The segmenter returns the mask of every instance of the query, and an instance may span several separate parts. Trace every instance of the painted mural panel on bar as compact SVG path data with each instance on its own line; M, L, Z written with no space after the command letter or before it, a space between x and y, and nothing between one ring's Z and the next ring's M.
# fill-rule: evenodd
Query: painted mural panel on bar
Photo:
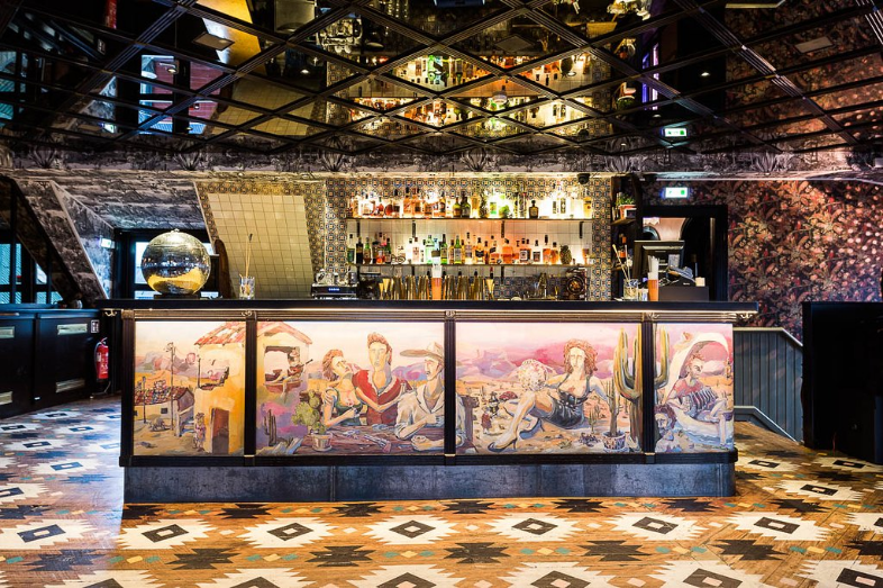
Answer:
M266 321L258 323L257 358L257 451L259 455L287 456L329 454L414 454L443 451L444 412L444 324L440 322L379 322ZM462 411L458 411L458 420L462 420Z
M456 336L458 401L465 406L465 441L457 450L461 453L504 453L533 454L566 453L620 453L640 450L641 390L639 325L626 323L514 323L459 323Z
M134 455L183 455L216 456L242 455L244 431L245 347L245 322L195 321L138 321L135 326Z
M720 452L734 450L733 330L730 324L659 324L655 328L657 366L655 420L657 428L656 453Z

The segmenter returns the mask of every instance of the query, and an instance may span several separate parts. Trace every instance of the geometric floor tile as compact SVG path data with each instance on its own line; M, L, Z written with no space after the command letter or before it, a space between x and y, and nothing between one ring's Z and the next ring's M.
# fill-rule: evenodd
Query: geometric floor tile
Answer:
M6 423L0 423L0 435L34 431L42 428L42 424L32 423L8 422Z
M813 462L823 467L855 472L879 472L883 471L883 466L876 465L868 462L842 457L818 457Z
M653 541L682 541L689 540L706 529L697 525L697 521L668 514L652 513L625 513L611 520L616 530L628 533Z
M406 515L391 517L370 526L367 534L386 544L399 545L409 545L430 544L446 538L450 535L455 534L454 525L441 518L430 515Z
M104 426L85 424L83 424L53 428L53 432L63 435L80 435L101 433L107 430Z
M217 578L209 582L200 582L195 585L200 588L302 588L313 583L306 581L293 570L278 568L269 568L267 569L251 569L224 574L224 577Z
M69 442L61 439L29 439L27 440L3 444L3 448L9 451L42 451L60 448L69 445Z
M82 588L157 588L163 585L156 581L149 573L142 571L116 570L118 571L102 571L81 575L74 580L67 580L61 583L47 586L45 588L69 588L73 587Z
M799 468L794 464L786 461L740 455L739 459L737 463L739 467L750 470L773 472L786 472L795 471Z
M154 522L121 529L122 533L118 540L123 549L136 550L170 549L205 537L213 528L199 519L165 519Z
M817 527L815 522L776 513L751 512L749 513L736 513L727 520L739 529L781 541L821 541L825 539L830 531L824 528Z
M19 500L35 498L41 494L46 492L46 488L43 484L25 483L7 483L0 486L0 504L12 502Z
M844 588L848 587L869 588L878 588L883 585L883 570L874 565L864 564L857 560L838 560L834 561L810 561L804 562L799 576L817 581L820 587L831 588Z
M661 588L707 587L722 588L773 588L760 581L763 576L748 573L741 569L737 571L721 563L714 561L679 561L665 563L663 569L650 575L650 577L663 581Z
M335 527L326 524L317 518L304 517L306 518L285 518L273 519L256 526L246 528L245 533L238 536L248 542L252 547L264 549L291 549L312 543L330 535Z
M492 521L488 523L494 531L519 542L558 542L563 541L572 535L578 532L575 522L555 515L544 513L530 513L528 514L514 514Z
M859 531L872 531L877 534L883 534L883 513L879 512L873 513L851 513L849 516L849 524L859 526Z
M450 573L429 565L403 565L401 566L385 566L366 575L359 579L349 579L349 583L359 588L454 588L463 578L452 578Z
M77 418L83 416L82 413L70 410L53 410L31 416L38 420L55 420L73 418Z
M47 519L38 519L10 528L0 529L0 546L5 550L38 550L45 547L82 539L85 533L93 530L93 526L83 521L75 520Z
M16 464L16 460L12 458L0 457L0 470L4 470L12 467Z
M42 463L32 470L36 475L51 476L79 474L97 469L101 463L94 459L80 459L71 457L63 460Z
M778 487L790 494L796 494L827 501L854 501L861 498L861 493L855 491L850 488L817 481L818 480L787 480L779 482Z
M571 562L542 562L533 564L524 565L512 571L510 576L500 578L515 587L548 588L614 588L613 584L607 583L615 576L605 575L588 569L580 564Z

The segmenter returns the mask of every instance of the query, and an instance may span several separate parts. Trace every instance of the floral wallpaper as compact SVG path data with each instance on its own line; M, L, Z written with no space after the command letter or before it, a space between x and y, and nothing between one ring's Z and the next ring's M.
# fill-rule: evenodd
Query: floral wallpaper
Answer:
M756 326L781 326L798 337L802 336L801 303L805 301L880 301L883 264L883 186L859 182L793 181L723 181L691 183L693 204L727 204L729 211L729 296L732 301L758 301L761 312L749 322ZM650 197L652 204L670 205L672 202ZM657 194L665 184L658 184L648 194Z

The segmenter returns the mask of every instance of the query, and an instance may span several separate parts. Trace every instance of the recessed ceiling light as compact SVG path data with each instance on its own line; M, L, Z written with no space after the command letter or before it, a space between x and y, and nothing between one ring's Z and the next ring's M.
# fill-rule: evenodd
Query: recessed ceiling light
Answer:
M235 41L217 36L207 32L204 32L197 36L193 41L194 43L208 47L217 51L222 51L233 45Z
M810 53L819 50L828 48L833 46L831 41L826 35L812 40L796 44L795 48L803 54Z
M178 72L178 63L176 59L175 61L166 65L167 72L172 75L176 75Z
M700 75L701 77L706 78L711 76L711 73L708 71L702 71Z
M657 112L652 115L653 118L661 118L662 115L661 114Z
M303 75L308 75L310 72L309 68L303 67L300 72Z

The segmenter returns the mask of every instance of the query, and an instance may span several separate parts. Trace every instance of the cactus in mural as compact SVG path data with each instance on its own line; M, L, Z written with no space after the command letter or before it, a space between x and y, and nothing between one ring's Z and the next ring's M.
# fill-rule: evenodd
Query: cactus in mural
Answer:
M633 443L639 443L638 435L643 417L643 411L641 399L642 394L641 385L643 375L642 360L642 345L640 329L635 337L632 368L629 370L628 353L628 337L622 329L618 343L614 352L613 369L613 382L615 391L629 402L628 409L630 428L630 436ZM668 379L668 337L663 327L659 327L661 343L660 358L660 370L654 380L655 387L654 392L665 385Z

